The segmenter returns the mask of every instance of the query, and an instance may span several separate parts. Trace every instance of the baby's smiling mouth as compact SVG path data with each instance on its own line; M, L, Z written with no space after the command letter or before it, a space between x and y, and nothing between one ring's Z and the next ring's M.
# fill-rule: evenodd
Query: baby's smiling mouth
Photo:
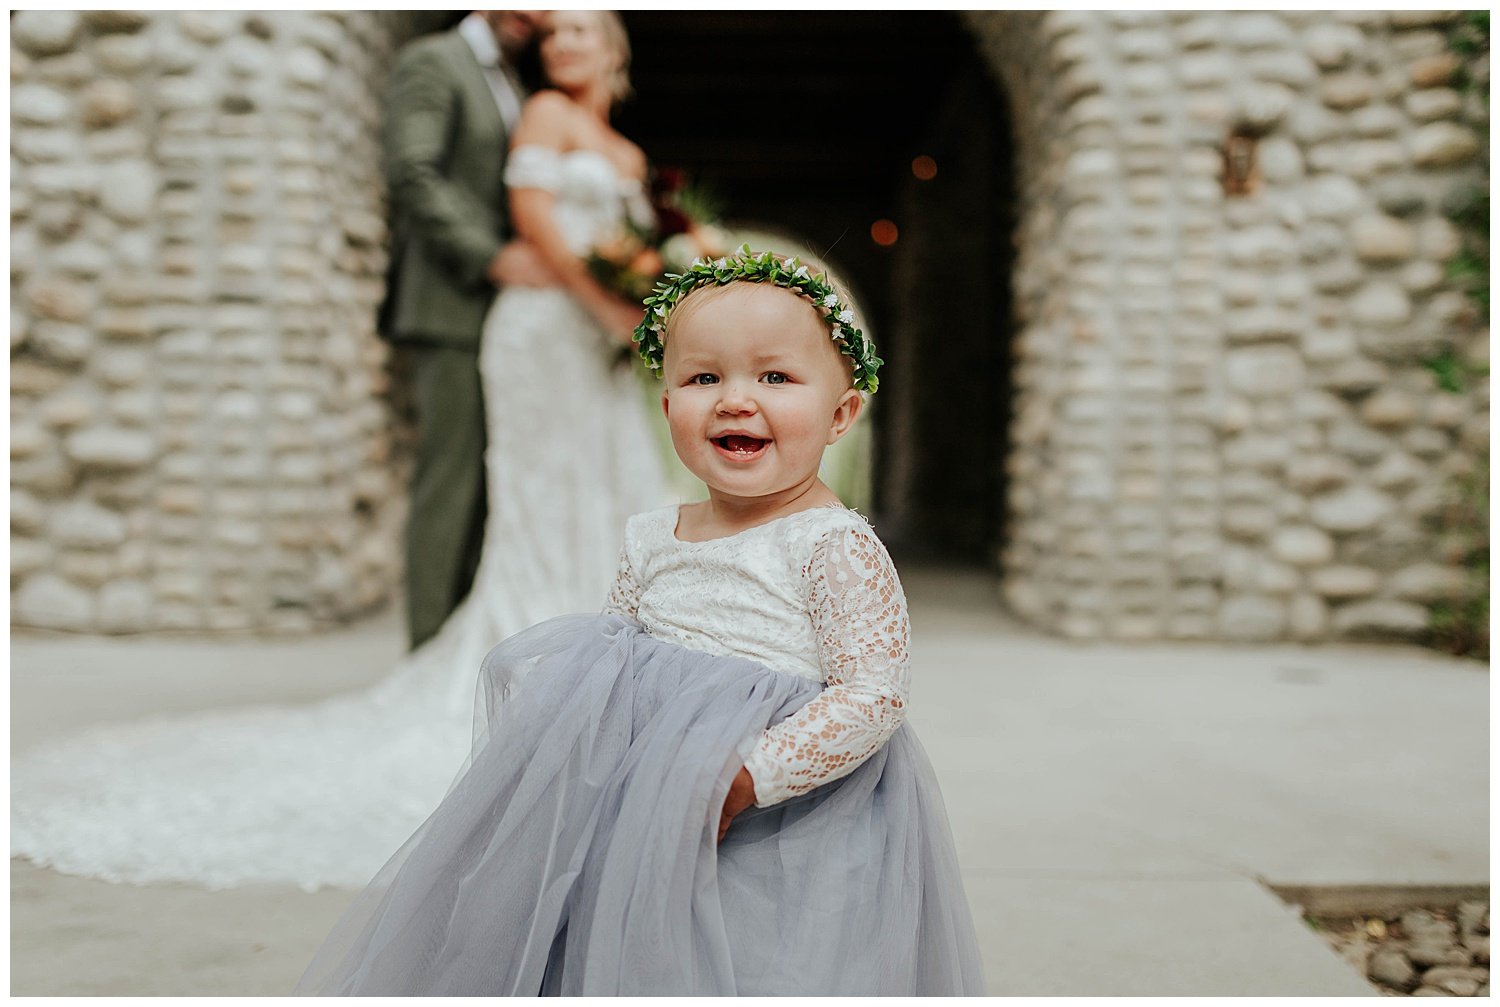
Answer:
M723 451L732 455L743 456L750 456L759 453L769 441L765 439L739 434L731 434L712 438L713 443Z

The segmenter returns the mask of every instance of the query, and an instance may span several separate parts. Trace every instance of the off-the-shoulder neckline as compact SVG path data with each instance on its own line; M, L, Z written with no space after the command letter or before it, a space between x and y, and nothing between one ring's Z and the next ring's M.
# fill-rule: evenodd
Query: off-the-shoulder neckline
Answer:
M510 151L510 156L514 157L517 151L540 151L559 158L582 156L591 156L602 162L609 168L623 188L645 188L645 179L624 173L608 154L596 149L581 147L562 150L542 144L531 143L517 146Z

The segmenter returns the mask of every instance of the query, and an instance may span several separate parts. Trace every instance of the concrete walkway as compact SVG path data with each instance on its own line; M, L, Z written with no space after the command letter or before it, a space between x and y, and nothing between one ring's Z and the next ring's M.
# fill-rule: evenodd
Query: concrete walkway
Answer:
M1082 645L1044 637L1004 617L985 577L908 571L914 626L914 721L942 780L994 994L1016 995L1372 995L1376 993L1265 887L1276 885L1488 884L1488 667L1411 648L1182 645ZM258 995L284 993L353 893L262 889L213 892L174 886L139 888L73 878L12 861L12 994ZM395 615L310 640L213 642L18 636L12 642L12 751L91 723L234 704L311 699L377 679L400 650L400 625Z

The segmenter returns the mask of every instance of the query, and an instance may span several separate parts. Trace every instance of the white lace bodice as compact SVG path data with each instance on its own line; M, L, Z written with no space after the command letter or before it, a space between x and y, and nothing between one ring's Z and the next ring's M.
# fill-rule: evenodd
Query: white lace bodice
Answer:
M605 611L636 619L651 635L708 653L749 658L776 670L823 682L826 689L798 713L765 732L746 760L760 807L776 803L847 774L875 752L898 728L905 715L909 681L909 628L905 598L888 553L863 518L842 507L815 507L721 539L685 543L675 536L678 509L674 506L634 516L628 524L617 578Z
M512 150L507 157L504 181L508 188L538 188L554 193L553 216L571 251L581 257L602 242L617 234L626 220L649 228L653 212L640 180L622 177L607 156L592 150L561 151L538 145L523 145Z

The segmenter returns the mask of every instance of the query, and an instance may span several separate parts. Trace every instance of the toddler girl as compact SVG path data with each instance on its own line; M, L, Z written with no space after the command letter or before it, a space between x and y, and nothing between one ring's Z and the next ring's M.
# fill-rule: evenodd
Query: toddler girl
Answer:
M708 501L636 515L627 526L619 573L603 615L556 618L510 638L485 659L480 688L484 717L469 764L441 805L351 908L302 980L301 992L426 995L976 995L984 993L972 925L936 780L905 718L909 630L904 597L890 557L864 520L843 506L817 476L823 450L850 430L881 364L837 291L800 263L742 249L738 256L698 264L657 288L637 336L644 357L665 379L663 406L677 453L709 489Z

